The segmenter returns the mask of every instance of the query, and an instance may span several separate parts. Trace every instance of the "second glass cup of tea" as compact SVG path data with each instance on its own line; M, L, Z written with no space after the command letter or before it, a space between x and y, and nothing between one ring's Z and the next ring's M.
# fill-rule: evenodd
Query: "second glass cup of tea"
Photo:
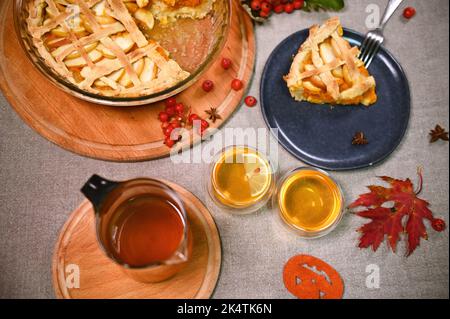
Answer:
M277 208L279 216L282 222L302 237L307 238L317 238L325 235L332 231L339 223L344 213L344 200L343 193L339 185L329 174L322 170L308 167L301 167L290 171L282 177L278 183L276 193L273 197L273 207Z
M208 192L210 196L216 204L231 213L238 214L248 214L258 210L267 204L275 189L275 168L267 156L256 149L248 146L231 146L224 149L215 156L206 177L206 183Z

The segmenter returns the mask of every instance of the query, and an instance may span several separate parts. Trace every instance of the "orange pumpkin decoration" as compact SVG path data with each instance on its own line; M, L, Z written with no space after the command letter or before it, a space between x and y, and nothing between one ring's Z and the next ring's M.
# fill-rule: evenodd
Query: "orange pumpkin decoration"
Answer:
M306 255L298 255L290 259L284 267L283 276L284 285L292 294L301 299L341 299L344 292L344 284L338 272L328 264L321 260L315 257Z

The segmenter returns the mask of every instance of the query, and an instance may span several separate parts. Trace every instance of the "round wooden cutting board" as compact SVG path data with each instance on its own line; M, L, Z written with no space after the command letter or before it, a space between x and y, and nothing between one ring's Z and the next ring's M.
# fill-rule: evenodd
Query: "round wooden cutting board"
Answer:
M57 297L69 299L86 299L133 298L146 299L150 298L169 299L203 299L208 298L212 295L220 273L221 257L221 246L219 234L214 221L208 210L196 196L178 185L164 181L180 195L187 208L189 221L193 235L193 255L186 267L172 278L164 282L148 284L135 281L127 276L120 267L105 255L98 244L95 229L95 219L92 205L86 200L73 212L63 227L56 244L52 264L52 273L54 290ZM79 287L73 284L71 274L75 274L74 269L79 269Z
M14 28L12 9L12 0L1 0L0 5L0 87L8 101L24 121L44 137L63 148L82 155L99 159L115 161L142 161L167 156L171 150L163 144L163 135L157 116L164 107L162 102L140 107L112 107L93 104L78 99L61 91L35 69L24 53L18 41ZM214 106L223 119L211 124L211 128L218 128L228 119L241 103L245 89L237 92L232 90L230 84L233 78L240 78L246 85L250 82L254 67L255 45L252 21L239 5L238 1L233 1L231 28L227 41L219 58L200 79L198 82L177 96L177 100L185 104L201 117L207 118L205 111ZM216 84L214 90L208 94L202 91L201 84L206 79L210 79ZM233 67L225 71L220 64L221 57L229 57L233 62Z

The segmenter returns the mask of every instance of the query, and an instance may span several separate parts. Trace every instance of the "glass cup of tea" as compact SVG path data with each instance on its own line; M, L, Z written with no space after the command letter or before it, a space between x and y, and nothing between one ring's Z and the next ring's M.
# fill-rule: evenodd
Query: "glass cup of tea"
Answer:
M94 206L96 218L96 231L99 244L106 255L117 264L132 278L141 282L160 282L168 279L173 276L185 266L192 253L192 235L190 230L185 207L182 201L174 190L162 182L154 179L140 178L122 182L115 182L107 180L95 174L87 182L81 190Z
M308 167L301 167L290 171L282 177L278 183L276 192L273 198L273 207L278 208L278 214L282 222L302 237L307 238L317 238L325 235L332 231L339 223L344 213L344 197L340 186L329 174L322 170Z
M267 157L259 151L248 146L231 146L225 148L215 156L213 161L206 176L206 184L208 192L213 201L220 207L231 213L240 214L248 214L256 211L263 207L268 202L272 195L275 188L275 168Z

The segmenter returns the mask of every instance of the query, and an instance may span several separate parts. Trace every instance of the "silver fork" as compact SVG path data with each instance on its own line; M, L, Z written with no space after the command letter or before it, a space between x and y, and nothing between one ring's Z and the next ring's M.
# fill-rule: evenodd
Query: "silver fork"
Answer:
M361 46L359 58L363 61L364 65L368 68L372 62L374 57L375 57L384 41L383 31L386 25L403 0L389 0L387 7L385 11L379 27L374 30L370 31L366 36Z

